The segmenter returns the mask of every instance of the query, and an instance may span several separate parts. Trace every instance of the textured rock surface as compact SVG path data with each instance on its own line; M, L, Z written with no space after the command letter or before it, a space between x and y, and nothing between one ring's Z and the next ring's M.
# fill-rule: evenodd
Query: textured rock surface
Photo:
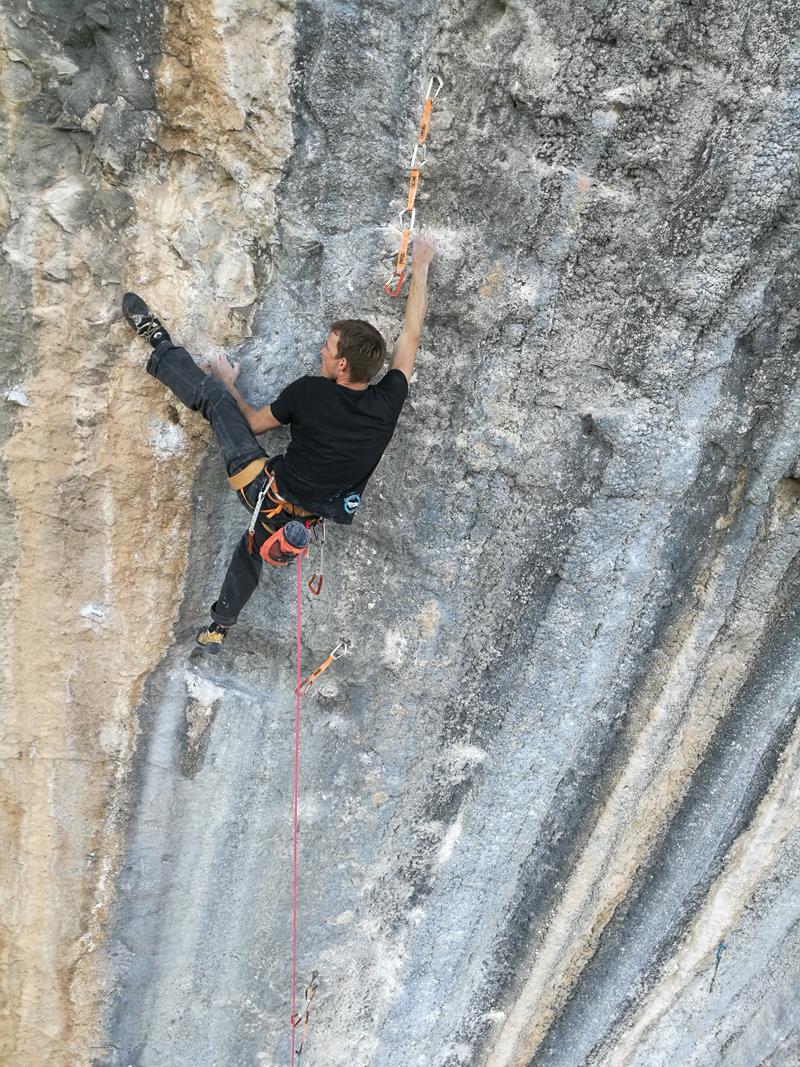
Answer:
M299 980L322 976L304 1060L316 1065L791 1065L800 1055L800 728L800 467L798 461L799 14L790 2L619 5L524 2L294 3L217 0L129 4L6 0L0 62L6 156L0 183L3 479L2 602L10 626L2 675L2 1062L17 1065L275 1065L289 1062L293 609L291 575L269 575L221 659L207 662L191 646L244 522L203 426L143 374L143 350L118 322L118 297L128 285L143 291L194 351L238 350L249 396L266 402L293 376L313 369L330 319L361 314L395 337L402 311L380 288L428 71L442 74L418 215L440 242L420 367L399 429L352 529L329 532L333 569L320 602L305 602L304 665L313 667L346 632L355 647L304 703Z

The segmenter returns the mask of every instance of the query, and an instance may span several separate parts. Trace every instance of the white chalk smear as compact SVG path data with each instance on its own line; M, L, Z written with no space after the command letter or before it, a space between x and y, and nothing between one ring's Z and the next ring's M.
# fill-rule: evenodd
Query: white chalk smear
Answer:
M202 676L187 668L185 672L186 687L190 697L203 706L209 707L217 700L222 699L225 695L225 690L209 679Z
M84 618L103 622L107 619L109 608L107 605L92 603L87 603L80 608L79 615Z
M452 856L463 829L463 810L459 812L455 821L448 829L441 843L438 854L438 863L443 864L448 862Z
M151 419L150 424L150 442L157 460L162 461L170 459L184 452L187 448L188 440L183 429L179 424Z
M30 401L28 395L21 389L16 387L9 390L4 393L4 398L8 401L24 407L30 406Z

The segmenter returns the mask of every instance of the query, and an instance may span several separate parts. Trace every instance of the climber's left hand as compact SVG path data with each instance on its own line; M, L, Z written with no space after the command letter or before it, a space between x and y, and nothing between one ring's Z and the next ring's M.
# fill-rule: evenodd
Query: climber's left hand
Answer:
M227 388L231 388L235 384L240 372L240 362L236 361L231 365L226 356L219 354L212 356L209 362L209 368L211 375L221 381Z

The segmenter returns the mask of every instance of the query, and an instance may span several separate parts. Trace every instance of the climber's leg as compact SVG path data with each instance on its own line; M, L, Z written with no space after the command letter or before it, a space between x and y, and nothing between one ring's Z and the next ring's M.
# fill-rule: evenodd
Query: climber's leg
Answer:
M199 411L209 422L221 449L229 476L235 474L253 460L265 456L233 398L221 383L201 370L186 349L174 345L166 329L136 293L124 293L122 304L123 313L130 326L153 347L153 351L147 363L147 371L168 387L180 401L192 410Z
M147 363L147 371L169 388L180 401L192 410L200 412L210 424L220 447L229 475L233 475L254 459L265 456L233 398L221 383L201 370L186 349L174 345L171 340L165 340L155 348Z
M263 565L259 552L258 537L251 553L248 549L248 536L246 532L235 550L224 579L218 599L211 607L211 616L215 622L226 627L235 624L241 611L257 588Z

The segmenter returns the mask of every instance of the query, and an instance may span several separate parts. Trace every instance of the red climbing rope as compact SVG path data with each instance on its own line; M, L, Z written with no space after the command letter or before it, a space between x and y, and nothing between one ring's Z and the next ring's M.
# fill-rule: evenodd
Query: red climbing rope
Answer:
M292 1045L291 1065L295 1064L295 1031L298 1021L296 1006L297 940L297 878L299 763L301 684L302 679L301 664L301 554L296 556L296 673L295 736L294 787L293 848L293 913L292 936Z

